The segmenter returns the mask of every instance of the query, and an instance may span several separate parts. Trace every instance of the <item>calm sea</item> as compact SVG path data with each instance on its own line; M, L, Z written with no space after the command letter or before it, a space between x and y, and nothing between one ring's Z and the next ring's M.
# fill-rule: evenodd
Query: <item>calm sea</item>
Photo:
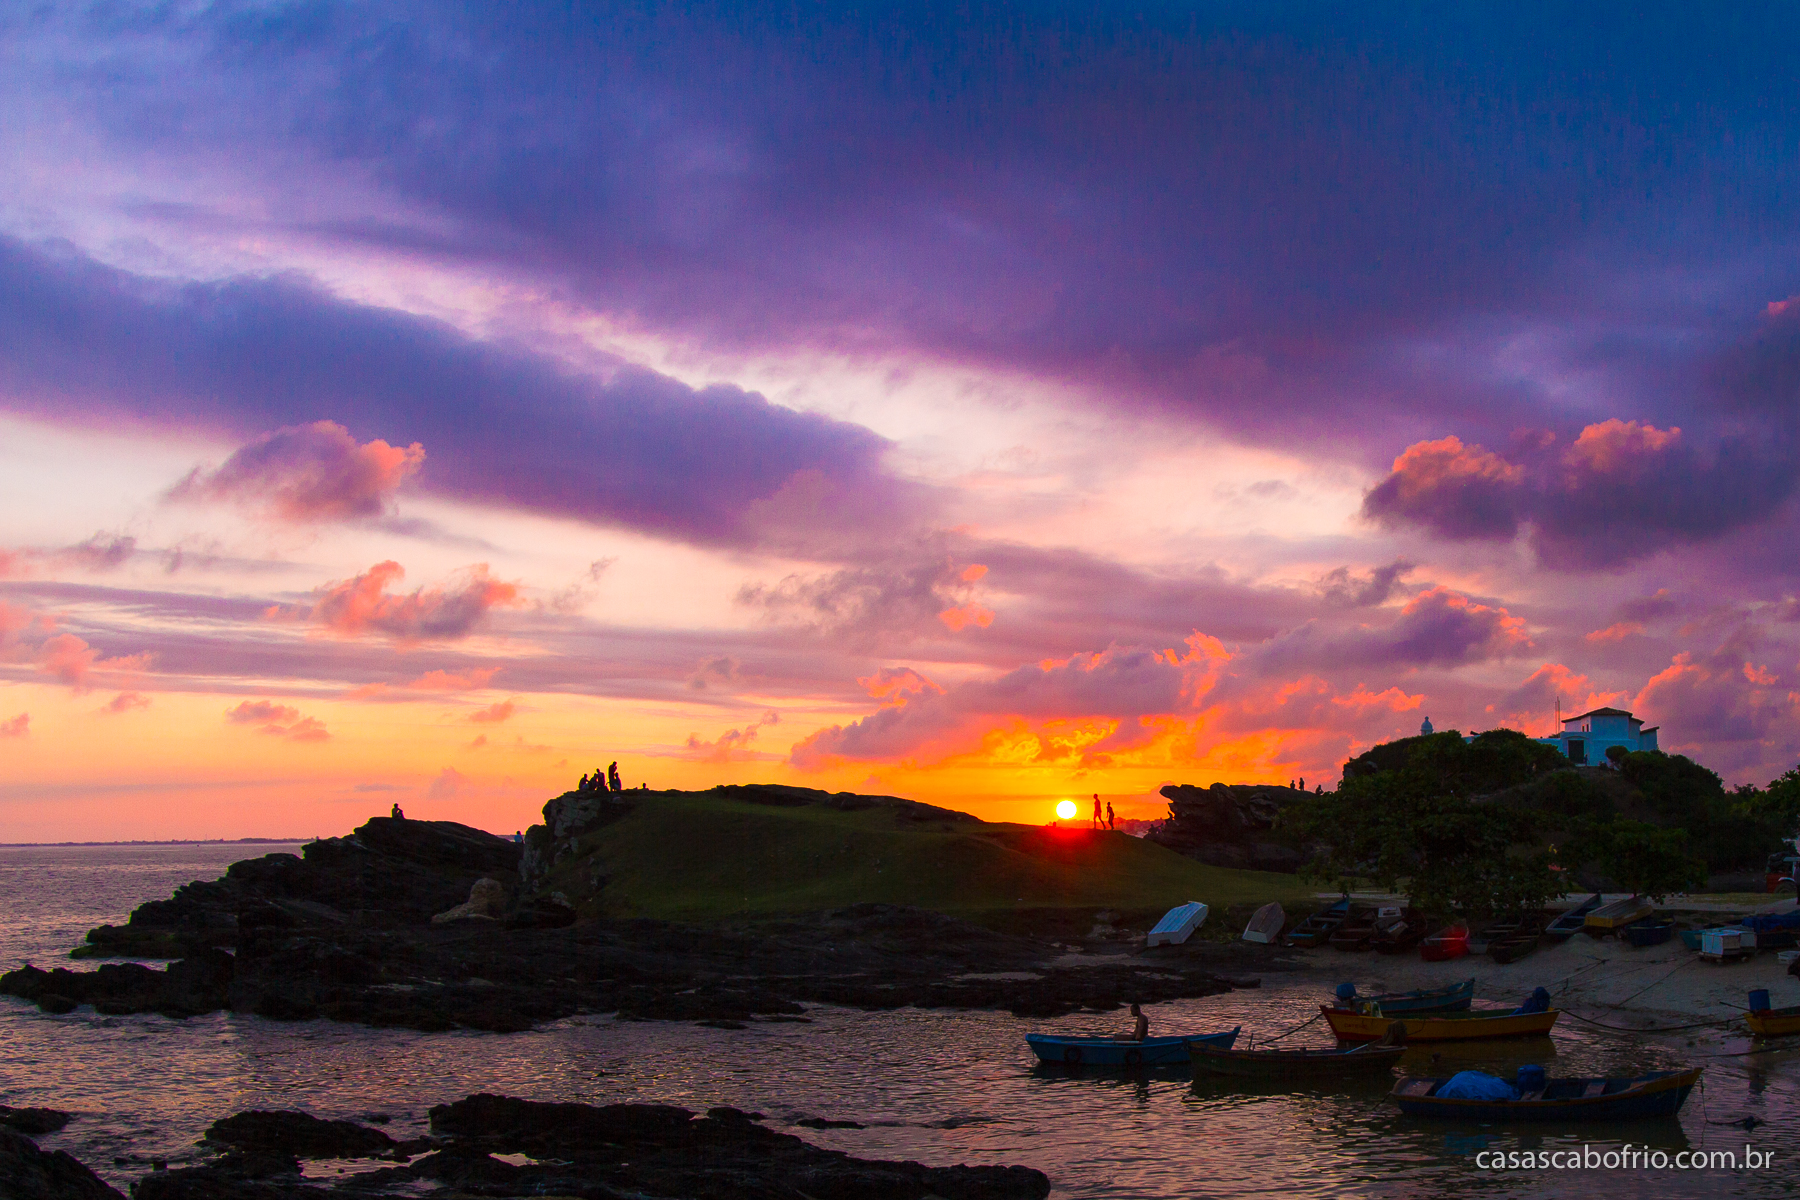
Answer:
M1022 1163L1048 1172L1058 1197L1176 1198L1243 1195L1416 1197L1455 1194L1606 1197L1791 1194L1800 1125L1800 1064L1791 1052L1746 1055L1742 1037L1653 1041L1590 1031L1560 1029L1552 1039L1446 1051L1440 1070L1472 1067L1510 1074L1522 1062L1542 1062L1555 1074L1622 1073L1702 1061L1708 1074L1679 1119L1628 1126L1455 1127L1398 1118L1379 1086L1319 1092L1249 1092L1190 1083L1184 1073L1152 1078L1078 1077L1033 1068L1022 1038L1031 1025L998 1013L812 1010L812 1024L760 1025L744 1031L578 1017L524 1034L417 1034L317 1022L285 1024L226 1014L177 1022L157 1016L46 1015L19 1001L0 997L0 1102L71 1109L79 1118L42 1144L68 1150L123 1188L154 1157L179 1162L213 1119L248 1108L301 1108L325 1117L387 1116L396 1137L423 1131L428 1106L481 1090L549 1100L667 1102L699 1109L723 1103L766 1113L776 1125L810 1115L859 1121L868 1128L797 1132L814 1142L868 1157L909 1158L932 1164ZM91 924L122 921L133 906L191 879L217 877L244 847L0 849L0 965L56 965ZM1773 1152L1767 1170L1480 1170L1481 1150L1619 1149L1627 1145L1669 1152L1698 1149ZM1307 1020L1322 997L1317 984L1294 985L1268 975L1263 989L1155 1007L1157 1032L1230 1028L1273 1032ZM1113 1032L1118 1016L1077 1016L1048 1024L1059 1030ZM1325 1043L1317 1024L1284 1044ZM1419 1074L1431 1068L1428 1050L1403 1064ZM1762 1122L1750 1133L1726 1123L1750 1115ZM314 1166L328 1177L353 1163Z

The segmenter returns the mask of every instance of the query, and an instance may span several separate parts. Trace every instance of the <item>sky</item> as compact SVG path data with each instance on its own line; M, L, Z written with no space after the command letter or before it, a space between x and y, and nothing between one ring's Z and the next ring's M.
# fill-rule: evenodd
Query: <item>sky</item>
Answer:
M758 781L907 796L1003 820L1045 822L1059 798L1101 795L1124 817L1161 816L1164 783L1335 781L1347 756L1420 728L1553 732L1555 714L1623 706L1731 784L1766 783L1800 759L1800 96L1790 84L1800 17L1790 6L1542 6L946 4L0 2L0 740L0 841L335 835L388 808L511 832L596 766L656 789Z

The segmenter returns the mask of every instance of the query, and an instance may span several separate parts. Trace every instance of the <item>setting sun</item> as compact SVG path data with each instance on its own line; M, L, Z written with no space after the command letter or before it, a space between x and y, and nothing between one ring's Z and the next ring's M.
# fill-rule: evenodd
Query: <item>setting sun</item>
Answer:
M1077 807L1072 800L1063 799L1056 806L1056 813L1059 819L1071 819L1076 815Z

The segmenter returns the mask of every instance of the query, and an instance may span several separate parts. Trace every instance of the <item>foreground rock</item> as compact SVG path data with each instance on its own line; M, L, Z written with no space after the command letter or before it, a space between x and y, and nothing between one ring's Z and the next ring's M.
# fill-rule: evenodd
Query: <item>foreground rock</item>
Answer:
M45 1152L30 1138L10 1127L0 1125L0 1196L8 1200L124 1200L121 1196L84 1165L63 1151Z
M467 1028L507 1033L578 1013L615 1012L632 1018L704 1021L729 1026L758 1018L799 1017L810 1002L869 1009L966 1007L1000 1009L1035 1018L1227 991L1200 962L1152 962L1119 956L1098 967L1043 966L1060 952L1047 939L998 933L933 911L899 905L865 904L801 918L701 929L662 921L593 919L577 925L575 912L551 895L517 895L518 844L456 824L377 818L347 837L309 843L303 856L276 854L234 864L222 880L184 885L171 899L141 905L125 926L103 926L89 933L90 952L137 956L182 955L165 969L111 962L94 971L24 967L0 976L0 990L58 1014L85 1004L104 1014L155 1012L175 1019L225 1009L281 1020L328 1019L430 1031ZM485 919L433 920L474 905Z
M379 1132L347 1122L324 1122L298 1114L245 1113L214 1124L209 1140L222 1129L253 1138L265 1153L248 1156L239 1148L207 1164L145 1176L132 1187L135 1200L214 1200L220 1196L271 1200L340 1196L559 1196L655 1200L751 1197L796 1200L1040 1200L1051 1187L1044 1173L1021 1166L928 1167L918 1163L856 1159L762 1127L753 1116L731 1108L713 1108L703 1117L683 1108L649 1104L589 1105L542 1103L484 1094L430 1109L431 1136L424 1156L406 1159L408 1147L374 1150ZM293 1152L297 1158L338 1156L351 1143L405 1162L336 1178L342 1185L325 1188L303 1181L297 1161L282 1162L269 1140L292 1147L296 1138L325 1137L330 1150ZM496 1156L526 1157L522 1165Z
M1294 873L1311 857L1310 850L1280 831L1277 824L1283 811L1305 794L1295 789L1264 785L1231 785L1216 783L1205 789L1191 785L1165 785L1160 793L1169 800L1170 816L1146 837L1187 856L1215 866Z

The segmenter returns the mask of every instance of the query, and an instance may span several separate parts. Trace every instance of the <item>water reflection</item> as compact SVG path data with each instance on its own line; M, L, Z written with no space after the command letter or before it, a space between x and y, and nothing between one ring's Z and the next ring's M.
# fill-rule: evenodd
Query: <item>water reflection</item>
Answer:
M389 1114L396 1137L424 1130L428 1106L484 1089L545 1100L669 1102L699 1109L722 1103L769 1114L772 1124L851 1154L931 1162L1022 1162L1047 1171L1060 1198L1155 1200L1208 1196L1569 1196L1786 1195L1800 1119L1800 1075L1791 1049L1754 1049L1742 1038L1651 1041L1573 1026L1534 1040L1416 1046L1401 1061L1405 1073L1443 1075L1468 1067L1508 1076L1524 1063L1541 1063L1554 1075L1622 1074L1702 1062L1708 1073L1679 1119L1622 1125L1477 1125L1401 1118L1379 1080L1297 1089L1190 1078L1181 1068L1119 1074L1036 1065L1022 1039L1033 1028L1078 1035L1116 1032L1118 1014L1087 1014L1039 1024L1000 1013L812 1010L813 1024L756 1024L742 1032L587 1017L516 1035L371 1030L322 1022L283 1024L225 1014L178 1022L159 1017L47 1016L17 1001L0 1001L0 1102L73 1108L80 1118L44 1144L71 1151L121 1185L141 1174L149 1157L181 1158L210 1121L241 1109L299 1107L331 1118ZM1775 1151L1775 1171L1492 1171L1475 1165L1482 1152L1626 1147L1678 1152L1692 1148ZM1265 988L1155 1007L1156 1033L1202 1032L1242 1022L1247 1033L1288 1029L1313 1016L1328 989L1267 976ZM807 1116L856 1120L864 1129L797 1130L783 1123ZM83 912L64 910L58 928L75 930L124 912ZM12 932L42 946L53 938L9 909ZM204 873L162 858L132 868L145 875ZM1332 1045L1316 1024L1281 1045ZM1749 1114L1765 1122L1748 1131L1724 1123ZM136 899L123 884L113 890L125 912Z

